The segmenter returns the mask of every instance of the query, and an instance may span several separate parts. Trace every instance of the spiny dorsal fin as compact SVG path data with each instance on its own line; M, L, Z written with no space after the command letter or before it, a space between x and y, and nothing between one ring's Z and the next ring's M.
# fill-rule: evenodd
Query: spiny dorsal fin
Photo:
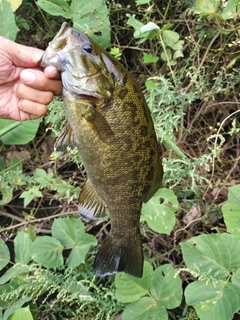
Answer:
M81 216L83 220L97 220L102 218L106 213L107 208L105 204L96 192L93 186L89 180L87 180L83 186L82 190L81 190L79 198L78 211L79 215Z
M72 148L76 147L76 144L74 138L72 129L69 123L67 122L60 133L54 145L54 150L57 151L65 151L67 147L68 146Z

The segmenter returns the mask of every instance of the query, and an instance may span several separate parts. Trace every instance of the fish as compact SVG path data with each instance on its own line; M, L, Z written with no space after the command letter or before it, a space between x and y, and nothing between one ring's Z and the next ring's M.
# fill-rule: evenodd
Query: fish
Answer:
M56 141L56 148L60 150L62 145L76 145L87 174L87 179L80 192L78 208L79 215L85 220L96 220L101 219L109 212L111 220L111 231L96 254L93 267L95 275L101 277L123 272L135 277L141 278L143 273L143 252L140 228L140 218L142 203L148 201L161 186L163 171L158 143L152 118L141 89L132 75L122 64L84 33L79 32L71 27L67 23L63 23L61 28L46 49L39 63L40 67L55 66L60 72L63 85L63 99L66 112L67 124Z

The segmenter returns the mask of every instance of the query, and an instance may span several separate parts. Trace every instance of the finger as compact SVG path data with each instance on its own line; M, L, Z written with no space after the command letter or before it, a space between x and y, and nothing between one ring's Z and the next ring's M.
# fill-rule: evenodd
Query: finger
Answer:
M60 80L61 78L60 73L57 68L56 68L52 66L49 66L44 69L44 73L47 78L52 79Z
M56 95L61 95L62 91L62 84L60 80L50 79L45 75L43 71L34 69L25 69L21 72L20 77L21 81L30 87L34 88L41 91L51 91Z
M14 86L14 90L16 95L19 99L23 99L38 103L46 105L50 103L53 99L53 92L49 91L41 91L37 89L30 87L20 82L19 82L15 88Z
M25 113L26 113L29 115L29 119L33 119L38 118L45 115L47 113L47 109L46 105L38 103L24 99L21 99L19 102L19 109Z

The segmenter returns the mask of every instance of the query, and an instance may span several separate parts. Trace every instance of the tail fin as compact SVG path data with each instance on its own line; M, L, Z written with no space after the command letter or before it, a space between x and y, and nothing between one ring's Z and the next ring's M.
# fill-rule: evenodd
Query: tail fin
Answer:
M116 240L110 234L101 247L98 252L95 258L94 265L94 271L95 275L100 276L106 276L114 274L118 272L122 271L136 277L141 278L143 270L143 253L141 240L141 236L139 234L139 238L132 240L131 242L126 239Z

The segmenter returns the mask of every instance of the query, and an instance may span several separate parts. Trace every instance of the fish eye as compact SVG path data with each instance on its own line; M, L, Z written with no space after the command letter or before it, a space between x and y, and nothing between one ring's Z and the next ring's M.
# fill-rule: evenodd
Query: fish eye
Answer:
M82 47L84 51L86 51L88 53L92 53L92 51L91 44L89 43L83 43Z

